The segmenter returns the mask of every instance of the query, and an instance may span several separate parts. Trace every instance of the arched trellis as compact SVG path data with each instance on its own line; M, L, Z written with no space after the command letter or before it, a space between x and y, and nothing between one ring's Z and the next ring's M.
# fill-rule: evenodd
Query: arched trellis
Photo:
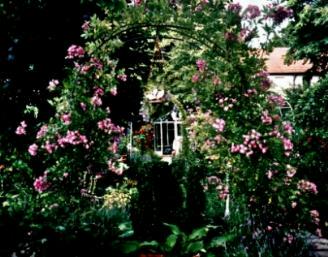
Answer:
M181 41L188 40L200 43L202 45L212 49L215 51L220 50L218 53L224 53L224 49L219 46L216 42L211 39L206 35L203 34L198 37L191 35L195 33L194 28L191 27L175 25L162 23L163 24L140 23L138 24L129 24L122 26L118 29L113 31L107 35L101 40L104 42L115 38L119 38L121 35L126 34L134 30L140 30L148 28L149 29L154 29L156 32L156 36L161 36L161 38L171 39ZM159 33L163 30L169 32L173 32L183 37L174 37L167 35ZM145 37L146 39L150 37ZM134 40L133 38L130 40ZM187 33L192 32L194 33Z

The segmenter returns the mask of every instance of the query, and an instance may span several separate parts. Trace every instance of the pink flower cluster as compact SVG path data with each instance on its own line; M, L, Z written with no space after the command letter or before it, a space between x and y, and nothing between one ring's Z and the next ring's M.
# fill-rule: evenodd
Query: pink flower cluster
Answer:
M225 121L222 119L215 119L214 123L212 124L213 128L214 128L219 132L223 132L223 131L225 127Z
M47 179L47 175L48 171L44 172L43 176L39 176L39 177L35 179L34 184L33 182L34 189L40 193L44 192L46 190L50 187L50 184Z
M124 171L129 167L121 161L123 161L123 159L120 159L116 161L110 160L109 160L107 164L108 164L108 169L114 173L118 175L122 175Z
M115 126L117 125L113 124L110 118L105 118L107 119L102 120L97 123L98 124L98 128L108 134L117 133L123 133L124 130L125 129L119 126Z
M246 93L244 93L245 98L246 97L250 97L257 94L257 90L254 88L250 89L247 89Z
M250 40L254 33L253 32L255 31L253 31L248 28L244 28L240 30L239 35L239 40L240 42L244 42Z
M96 107L97 106L101 106L103 104L102 101L101 96L105 95L104 94L104 90L101 88L97 87L94 92L94 94L90 101L92 105Z
M248 5L248 7L246 9L246 17L250 19L254 19L260 16L261 14L259 7L255 5Z
M46 143L41 147L44 148L49 154L53 153L53 151L57 149L58 146L56 144L52 143L50 143L47 139Z
M310 213L312 220L316 225L319 225L320 222L319 213L317 210L311 210Z
M233 108L234 104L238 101L234 98L222 97L223 98L219 98L218 101L220 107L223 108L224 111L227 111Z
M87 149L91 146L88 144L88 140L86 136L79 133L81 132L77 131L71 131L69 129L64 137L59 137L57 140L58 145L63 148L67 145L78 145L83 144L83 146ZM50 148L50 145L49 146Z
M53 79L51 81L50 80L47 88L50 92L51 91L55 90L56 86L60 83L58 82L60 81Z
M270 88L271 84L271 79L270 81L268 72L264 71L259 72L256 76L256 77L260 79L261 85L261 89L264 91L268 90Z
M69 113L64 113L66 114L62 114L60 118L63 123L63 124L68 125L71 123L71 114Z
M198 59L196 62L197 69L201 72L204 72L206 68L207 64L205 60L201 59Z
M67 53L66 59L69 59L80 58L84 57L85 53L84 49L80 46L74 45L72 45L68 48Z
M204 189L207 190L208 190L209 186L214 186L218 193L218 197L222 200L225 200L229 193L229 187L223 183L222 183L221 179L216 176L211 176L207 178L207 184L204 185Z
M290 122L285 122L287 121L283 122L283 128L284 130L287 134L292 135L292 134L294 131L293 127Z
M287 177L290 178L294 177L294 176L296 173L297 172L295 167L292 166L288 164L286 166L287 169L286 174L287 172Z
M26 135L26 130L24 129L28 126L27 125L25 121L21 121L20 124L16 129L15 133L18 135Z
M315 194L317 194L318 193L317 186L312 182L305 180L300 180L297 185L298 189L304 192L309 192Z
M36 138L39 139L45 136L48 131L48 127L47 125L43 125L39 130L37 133Z
M97 69L101 70L103 67L103 63L98 59L94 57L93 56L90 60L91 66L95 67Z
M232 3L228 5L228 10L232 12L237 13L237 14L241 11L242 7L239 3Z
M38 149L38 145L34 143L35 144L30 145L28 149L29 154L33 156L36 156L37 154Z
M282 138L283 146L285 151L285 155L288 156L290 155L292 150L293 150L293 144L290 139L284 137Z
M271 178L279 172L276 170L268 170L266 174L268 178L269 179L273 179Z
M292 141L288 138L284 137L280 131L279 132L278 126L275 126L273 130L267 134L270 136L275 137L281 140L283 144L283 147L285 151L285 156L290 156L291 153L293 149L293 145ZM290 135L293 131L293 129L290 123L286 122L287 123L283 123L283 128L286 133Z
M244 154L248 157L249 157L254 154L254 151L259 151L263 154L267 153L268 148L269 147L265 146L266 141L261 139L262 135L260 133L253 129L246 135L243 135L244 140L243 144L236 145L233 143L231 147L231 152L233 153L237 153Z
M90 21L85 21L82 25L81 27L83 31L87 31L90 27Z
M269 95L267 98L270 104L276 105L281 107L285 106L286 102L284 98L285 97L283 97L279 95L275 95L271 94L273 95Z
M127 75L125 74L119 74L118 76L117 74L117 79L119 79L121 81L126 82L127 80Z
M271 5L273 4L267 6L270 10L270 12L268 16L270 18L272 18L275 24L280 24L286 19L293 16L293 11L290 9L286 7L279 5L275 4Z
M219 77L215 75L215 76L212 77L212 81L213 85L218 85L222 82L221 81Z
M262 112L261 120L263 124L268 125L272 124L273 119L272 118L269 114L268 110L266 110Z
M200 77L199 78L199 74L194 74L192 77L191 81L194 83L197 83L198 82Z

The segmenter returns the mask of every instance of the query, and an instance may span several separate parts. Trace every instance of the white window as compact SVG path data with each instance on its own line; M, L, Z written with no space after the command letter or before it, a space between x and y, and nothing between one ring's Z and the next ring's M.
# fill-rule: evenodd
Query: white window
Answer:
M165 115L165 117L160 118L153 122L154 130L154 151L161 156L178 154L180 152L182 144L182 123L180 119L175 115L171 113L171 115Z

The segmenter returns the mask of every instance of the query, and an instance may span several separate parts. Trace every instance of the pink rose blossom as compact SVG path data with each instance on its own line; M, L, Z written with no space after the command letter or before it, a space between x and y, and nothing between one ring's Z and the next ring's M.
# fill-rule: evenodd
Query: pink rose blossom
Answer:
M246 9L246 17L250 19L253 19L259 16L260 16L261 13L259 7L255 5L248 5L248 7Z
M67 114L62 114L61 117L61 121L64 123L62 124L69 125L71 122L71 114L69 113L65 113Z
M283 96L277 95L269 95L267 98L270 104L272 104L282 107L286 105L286 101Z
M31 154L29 155L36 156L37 155L38 147L38 145L34 143L35 144L30 145L28 149L28 152Z
M84 57L85 53L84 49L81 46L73 45L68 48L67 53L66 59L69 59L80 58Z
M90 21L85 21L81 27L83 30L83 31L87 31L90 27Z
M59 137L57 140L58 145L62 148L63 148L67 145L78 145L83 144L84 148L88 149L90 146L88 143L87 137L84 135L80 134L80 132L78 131L71 131L69 129L64 137L59 136Z
M127 75L125 74L121 74L117 75L117 78L121 81L126 82L127 80Z
M291 151L292 151L293 147L293 144L290 139L286 138L282 138L284 150L285 150L285 155L288 156L289 156Z
M91 99L90 101L92 105L96 107L97 106L101 106L102 104L102 100L98 95L94 95Z
M103 96L104 94L104 90L102 88L98 87L96 87L94 93L94 95Z
M48 127L47 125L43 125L37 133L36 138L39 139L45 136L48 131Z
M112 161L114 160L109 160L107 164L108 164L108 169L114 173L120 176L121 175L122 175L124 171L129 167L121 161L123 160Z
M117 94L117 88L115 87L110 89L110 93L114 96L118 95Z
M192 82L195 83L199 81L199 75L198 74L194 74L192 77Z
M26 130L24 129L28 126L27 125L25 121L21 121L23 122L20 122L20 124L16 129L15 133L18 135L26 135Z
M221 82L220 78L217 76L213 76L212 81L213 85L219 85Z
M50 80L47 88L50 92L51 91L55 90L56 86L60 83L58 82L60 81L53 79L51 81Z
M269 117L268 110L266 110L262 112L262 114L261 119L263 124L268 125L272 124L272 118L270 115Z
M196 62L197 67L200 72L204 72L207 64L206 65L206 61L202 59L198 59Z
M291 134L295 131L294 130L290 122L283 122L283 128L286 133L290 135L293 135Z
M53 143L51 143L47 140L44 146L43 147L49 154L53 153L53 151L57 149L57 145Z
M315 184L312 182L305 180L300 180L297 185L298 189L304 192L308 192L312 193L317 194L318 192L316 184Z
M94 57L93 56L90 60L91 66L92 66L100 70L104 67L103 66L102 62L98 59Z
M98 128L108 134L114 133L118 133L119 134L123 133L124 130L125 129L118 126L117 126L111 122L111 119L107 118L106 119L99 121L97 125L98 125Z
M286 165L287 169L287 177L292 178L296 173L296 168L292 167L292 166L288 164Z
M228 5L228 10L232 12L237 13L237 14L241 11L242 7L239 3L232 3Z
M294 210L295 207L296 209L297 203L293 201L291 204L291 206Z
M225 125L225 121L222 119L216 119L212 126L219 132L223 132Z
M293 16L293 10L286 7L279 5L275 4L270 7L272 7L270 11L271 13L267 16L270 18L272 18L275 24L280 24L286 19Z
M86 111L86 104L83 102L82 103L81 101L80 106L83 111Z
M260 79L261 87L262 90L265 91L269 89L271 85L272 82L271 81L269 78L269 73L265 71L262 71L260 72L255 76Z
M273 177L273 173L270 169L269 172L268 170L266 174L269 180L270 179Z
M318 237L322 237L322 232L320 228L317 228L315 232Z
M37 179L36 178L33 184L35 190L39 192L40 193L44 192L46 190L50 187L50 183L47 180L47 172L45 172L43 176L39 176Z
M310 213L312 220L314 224L319 225L320 222L319 213L317 210L311 210Z

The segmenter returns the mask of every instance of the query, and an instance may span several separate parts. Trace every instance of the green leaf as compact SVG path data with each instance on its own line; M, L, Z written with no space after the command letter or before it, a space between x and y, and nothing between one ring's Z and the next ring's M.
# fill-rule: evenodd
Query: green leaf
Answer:
M209 248L215 248L225 246L226 242L231 241L235 236L231 234L227 234L229 235L225 235L213 238L210 243L209 246Z
M208 228L206 227L202 227L204 228L201 228L193 230L193 231L189 237L190 240L197 240L202 238L207 235L208 231Z
M154 241L146 241L141 243L140 246L143 247L152 247L156 248L160 245L159 244L157 241L153 240Z
M171 234L166 240L165 245L165 249L169 252L173 249L177 242L178 236L174 234Z
M164 225L168 226L171 230L172 234L177 235L181 234L181 232L179 228L178 227L178 226L172 224L164 223Z
M204 246L204 245L203 241L195 241L197 242L193 242L189 244L188 244L186 249L187 253L196 253L202 250L203 250Z
M134 231L133 230L130 230L126 231L120 235L119 236L120 238L124 238L131 237L134 233Z
M140 243L137 241L127 241L121 244L122 253L127 254L135 252L139 249L140 249Z

